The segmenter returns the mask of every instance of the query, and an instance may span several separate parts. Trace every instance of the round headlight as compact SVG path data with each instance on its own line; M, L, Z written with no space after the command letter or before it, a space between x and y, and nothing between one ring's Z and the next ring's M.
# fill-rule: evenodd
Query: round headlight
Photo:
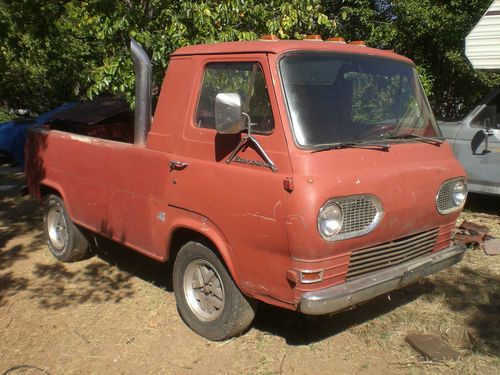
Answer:
M465 183L462 181L457 181L453 187L452 193L452 197L454 204L458 206L462 206L464 204L467 197L467 189Z
M343 222L343 215L342 210L339 204L335 203L328 203L322 207L319 213L318 220L318 227L321 235L328 238L335 236L340 230L342 226Z

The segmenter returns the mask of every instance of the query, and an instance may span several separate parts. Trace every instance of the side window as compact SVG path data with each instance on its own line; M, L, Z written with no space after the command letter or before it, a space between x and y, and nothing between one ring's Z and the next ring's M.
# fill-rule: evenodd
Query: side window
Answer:
M256 63L210 63L206 67L195 117L197 127L215 129L215 98L218 93L238 93L241 97L244 109L250 116L253 126L251 131L259 133L270 133L274 128L274 124L269 96L264 76L260 65Z
M488 127L494 129L500 129L500 93L491 100L488 103L471 122L471 127L484 128Z

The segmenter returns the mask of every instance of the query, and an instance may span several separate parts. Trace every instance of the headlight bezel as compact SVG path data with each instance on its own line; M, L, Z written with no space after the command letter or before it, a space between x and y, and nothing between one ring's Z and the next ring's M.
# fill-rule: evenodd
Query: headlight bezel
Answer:
M358 195L344 196L345 197L332 198L326 201L319 209L317 217L317 229L319 234L324 240L329 242L348 239L362 236L367 234L374 230L381 220L384 215L384 210L381 201L376 196L369 194L356 194ZM369 225L363 229L350 232L341 233L344 224L346 224L345 217L345 213L342 204L354 200L364 200L370 202L375 208L376 212L370 225ZM336 234L331 236L327 236L322 232L320 222L321 214L326 208L333 204L337 204L341 210L343 215L342 220L342 224Z
M436 208L439 214L445 215L461 210L464 206L467 199L468 194L467 179L464 177L458 177L456 178L448 179L441 184L436 195L435 202ZM451 195L450 200L454 206L442 209L440 206L440 200L441 194L447 194ZM464 195L463 201L461 203L457 204L455 196L456 192L456 188L458 184L462 184L462 192L460 193ZM447 192L446 189L449 185L453 184L453 186L449 187Z

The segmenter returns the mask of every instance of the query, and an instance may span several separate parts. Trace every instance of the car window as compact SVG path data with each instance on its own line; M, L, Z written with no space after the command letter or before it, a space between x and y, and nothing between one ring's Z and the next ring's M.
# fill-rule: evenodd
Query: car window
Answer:
M237 62L239 63L210 63L206 67L196 113L196 127L215 129L215 98L218 93L236 93L240 95L244 109L250 116L253 125L251 131L259 133L270 133L274 128L274 124L269 96L265 79L260 64L251 62L245 63Z
M474 118L471 122L471 127L483 128L488 127L494 129L500 129L500 93L493 98L487 104Z

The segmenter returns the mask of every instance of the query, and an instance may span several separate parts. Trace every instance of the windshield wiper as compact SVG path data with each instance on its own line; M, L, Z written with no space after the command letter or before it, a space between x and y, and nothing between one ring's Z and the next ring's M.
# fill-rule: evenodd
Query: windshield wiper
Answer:
M444 140L438 138L434 138L422 136L414 133L405 133L401 134L385 137L387 139L414 139L423 142L436 145L438 146L442 144Z
M337 149L355 148L370 149L378 149L384 151L388 151L391 146L385 143L378 143L356 142L343 142L341 143L331 144L324 147L313 150L311 153L315 153L325 151Z

